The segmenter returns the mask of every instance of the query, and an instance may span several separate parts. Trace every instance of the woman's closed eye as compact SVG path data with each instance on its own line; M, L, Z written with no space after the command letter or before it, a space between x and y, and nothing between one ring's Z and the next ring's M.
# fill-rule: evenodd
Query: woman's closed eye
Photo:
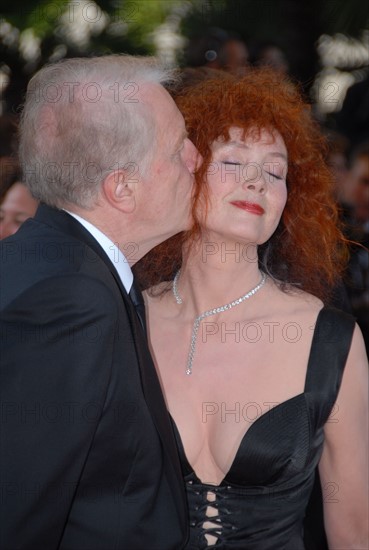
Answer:
M267 174L273 178L278 180L282 180L284 179L283 176L276 174L275 173L266 171Z

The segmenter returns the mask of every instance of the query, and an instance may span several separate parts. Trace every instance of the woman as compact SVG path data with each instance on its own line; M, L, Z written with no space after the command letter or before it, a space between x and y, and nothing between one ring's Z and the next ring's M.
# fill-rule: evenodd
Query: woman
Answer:
M367 549L367 390L368 370L361 333L350 316L324 306L328 293L344 266L345 242L336 225L337 215L331 195L331 179L324 163L321 138L300 95L289 82L267 70L252 70L244 79L211 80L187 89L176 98L185 119L190 137L205 159L198 172L193 209L195 222L193 231L165 243L146 259L152 282L159 283L147 293L149 335L177 438L188 497L191 530L188 548L194 549L303 550L303 519L314 479L314 470L318 463L323 487L325 523L330 549ZM160 272L163 283L155 279Z

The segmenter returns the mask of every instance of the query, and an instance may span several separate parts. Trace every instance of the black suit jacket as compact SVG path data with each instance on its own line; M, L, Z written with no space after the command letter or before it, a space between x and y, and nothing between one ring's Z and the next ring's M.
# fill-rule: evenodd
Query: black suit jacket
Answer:
M2 397L0 550L177 550L183 547L187 536L187 526L184 489L172 431L158 380L138 317L113 265L95 239L73 218L65 212L41 205L34 219L26 222L16 234L1 243L1 389Z

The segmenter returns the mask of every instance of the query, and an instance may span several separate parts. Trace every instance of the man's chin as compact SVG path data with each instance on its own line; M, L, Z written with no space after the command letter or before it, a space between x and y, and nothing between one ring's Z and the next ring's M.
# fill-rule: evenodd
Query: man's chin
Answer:
M177 229L173 230L173 232L169 234L165 240L168 240L166 239L171 238L183 232L188 230L190 227L186 225L187 226L178 227Z
M175 232L174 230L173 235L181 232L190 230L193 226L194 222L192 217L193 216L189 214L186 219L184 217L181 224L177 224L176 227Z

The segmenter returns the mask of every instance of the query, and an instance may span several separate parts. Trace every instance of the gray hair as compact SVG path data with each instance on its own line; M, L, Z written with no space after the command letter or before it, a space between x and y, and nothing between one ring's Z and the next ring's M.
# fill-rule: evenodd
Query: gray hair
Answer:
M124 55L111 55L93 58L73 58L45 66L30 80L20 124L20 158L23 170L23 177L33 196L49 205L59 207L75 204L88 209L97 195L102 181L108 173L123 167L133 176L137 174L137 168L144 172L150 159L155 139L155 123L148 107L137 99L136 95L140 85L147 83L164 84L175 80L174 72L164 69L155 58Z

